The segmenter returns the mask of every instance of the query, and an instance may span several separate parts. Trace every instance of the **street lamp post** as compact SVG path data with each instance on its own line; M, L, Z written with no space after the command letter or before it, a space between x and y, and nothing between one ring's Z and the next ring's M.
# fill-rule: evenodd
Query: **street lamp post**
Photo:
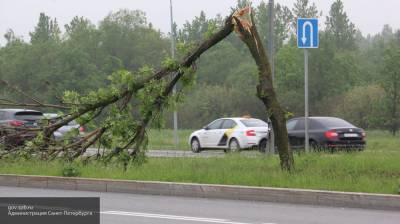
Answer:
M271 69L272 75L272 79L274 82L275 78L275 74L274 57L274 21L275 17L274 12L274 0L269 0L269 7L268 5L269 11L269 50L269 54Z
M170 0L170 14L171 32L171 58L174 59L175 57L175 35L174 30L173 13L172 0ZM174 137L174 141L175 149L179 150L178 149L179 147L178 128L178 115L176 107L173 112L173 125L174 129L173 133ZM176 84L173 89L173 93L177 92L176 91Z
M272 81L274 84L275 76L274 56L274 0L269 0L268 10L269 21L268 34L268 49L270 62L272 77ZM275 151L275 137L273 127L271 129L270 141L269 148L270 148L272 153L276 152Z

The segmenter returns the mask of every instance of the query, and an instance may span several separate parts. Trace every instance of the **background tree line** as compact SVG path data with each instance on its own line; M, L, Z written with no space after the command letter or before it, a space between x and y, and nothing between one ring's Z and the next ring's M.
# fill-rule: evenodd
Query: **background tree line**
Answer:
M380 34L364 36L349 19L344 9L343 0L336 0L332 5L328 14L324 16L310 0L298 0L293 6L275 5L275 67L276 73L275 85L281 102L293 116L302 116L304 112L304 86L303 53L296 45L296 19L300 17L326 17L324 27L320 32L320 47L310 51L310 115L315 116L337 116L342 117L364 128L373 129L386 129L395 134L400 126L400 31L395 31L388 25L384 26ZM82 17L75 17L70 23L65 25L65 33L61 32L58 22L42 13L36 26L30 34L30 41L26 42L11 30L5 34L6 44L0 48L0 79L4 79L43 100L54 102L63 90L74 90L82 93L108 84L107 77L113 72L121 69L134 70L145 64L158 66L163 58L169 55L170 36L153 27L147 20L144 12L136 10L121 10L111 13L97 25ZM181 128L199 128L214 119L223 116L239 116L246 114L265 119L264 107L256 96L257 69L248 51L238 38L231 36L209 51L199 60L196 84L188 90L184 101L178 106L179 116L179 124ZM175 26L175 32L177 40L178 56L183 57L184 53L179 52L179 43L189 44L201 40L223 23L223 17L208 18L203 11L199 16L179 27ZM262 2L258 5L254 5L254 14L260 34L266 46L268 41L268 3ZM12 95L2 87L0 97L21 100L18 95ZM172 116L170 112L165 112L166 127L171 127ZM240 0L236 3L240 6L248 4L247 0Z

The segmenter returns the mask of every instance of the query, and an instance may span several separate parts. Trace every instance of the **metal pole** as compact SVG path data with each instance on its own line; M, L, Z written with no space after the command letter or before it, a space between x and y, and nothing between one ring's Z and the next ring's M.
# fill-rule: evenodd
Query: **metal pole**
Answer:
M269 0L269 6L268 4L269 14L268 12L269 18L269 25L268 29L269 33L268 42L268 48L272 77L272 84L273 84L275 79L274 52L274 0ZM275 151L275 137L273 128L271 128L270 142L269 146L273 154Z
M175 37L174 28L173 15L172 0L170 0L170 14L171 32L171 58L174 59L175 57ZM177 149L178 151L179 146L178 127L178 114L176 108L175 108L173 112L173 123L174 129L173 133L174 137L174 141L175 149ZM173 93L177 92L176 91L176 84L173 89Z
M304 51L304 59L305 79L305 120L305 151L308 152L309 152L309 125L308 121L309 115L309 94L308 89L309 91L308 82L308 72L309 74L308 67L308 51L306 48Z
M269 0L269 53L271 70L272 74L272 79L274 83L275 78L275 74L274 55L274 15L274 0Z

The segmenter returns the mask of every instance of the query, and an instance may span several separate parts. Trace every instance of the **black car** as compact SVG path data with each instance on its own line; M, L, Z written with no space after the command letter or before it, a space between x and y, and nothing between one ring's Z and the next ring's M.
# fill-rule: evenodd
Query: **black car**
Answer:
M334 149L352 149L363 150L366 142L365 139L366 135L364 130L355 126L348 122L342 119L334 117L309 117L309 138L310 148L319 149L325 148L333 150ZM290 119L287 124L290 145L294 148L304 148L305 140L305 118L303 117Z
M8 147L19 145L23 144L26 140L31 140L37 135L37 131L30 130L30 129L38 127L38 123L43 119L43 113L38 111L33 110L19 109L0 109L0 143Z

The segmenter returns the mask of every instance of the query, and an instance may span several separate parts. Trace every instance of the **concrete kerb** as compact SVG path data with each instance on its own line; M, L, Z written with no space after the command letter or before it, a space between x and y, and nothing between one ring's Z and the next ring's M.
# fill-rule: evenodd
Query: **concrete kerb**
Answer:
M400 195L371 194L314 190L295 189L260 187L235 186L227 185L218 185L198 184L146 181L117 180L101 179L79 178L54 177L50 176L34 176L22 175L0 174L0 186L25 187L72 190L111 192L160 195L211 198L258 201L297 204L319 205L326 206L359 208L389 210L393 210L400 211Z

